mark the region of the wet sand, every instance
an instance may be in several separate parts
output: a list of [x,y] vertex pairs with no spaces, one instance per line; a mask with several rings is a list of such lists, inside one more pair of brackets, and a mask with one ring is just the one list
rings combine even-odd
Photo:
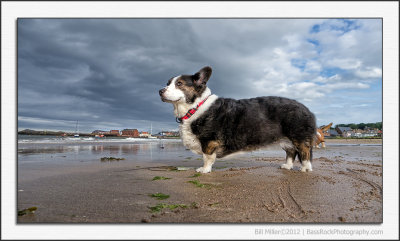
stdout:
[[[18,216],[18,223],[38,222],[43,223],[213,223],[240,223],[244,222],[259,223],[382,223],[382,140],[326,140],[327,149],[314,149],[313,172],[299,173],[300,163],[296,160],[294,170],[279,169],[284,160],[284,152],[277,146],[272,146],[265,150],[216,161],[212,173],[195,176],[195,168],[202,165],[202,161],[188,151],[177,151],[174,159],[169,162],[154,161],[150,162],[130,162],[129,160],[106,163],[102,165],[76,162],[77,165],[44,167],[26,170],[19,165],[18,186],[18,210],[37,206],[35,213]],[[148,195],[161,192],[170,196],[164,200],[157,200]],[[161,204],[166,204],[163,209],[153,213],[150,208]],[[153,181],[154,176],[163,176],[171,179]],[[174,170],[170,167],[186,167],[190,169],[181,171]],[[183,204],[179,207],[169,206],[178,204]]]

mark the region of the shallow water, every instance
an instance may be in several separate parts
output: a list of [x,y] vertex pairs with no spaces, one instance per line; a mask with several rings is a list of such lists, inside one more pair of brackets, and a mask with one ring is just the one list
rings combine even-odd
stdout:
[[155,160],[160,161],[168,160],[176,156],[176,153],[184,152],[185,156],[193,156],[191,152],[186,152],[185,149],[180,142],[159,142],[137,143],[127,143],[123,142],[117,143],[109,143],[105,142],[99,143],[81,143],[59,144],[47,144],[43,143],[35,144],[18,144],[18,162],[21,164],[25,162],[72,162],[76,161],[81,162],[99,161],[101,157],[113,157],[124,158],[129,161],[136,161],[140,162],[145,161],[151,161]]
[[[32,179],[64,172],[68,169],[72,172],[78,170],[94,170],[138,166],[170,165],[195,168],[203,165],[202,156],[194,153],[184,147],[180,139],[161,139],[119,138],[98,139],[78,138],[67,138],[52,136],[25,136],[18,139],[18,167],[19,179]],[[321,157],[339,161],[344,159],[349,162],[368,160],[373,162],[382,160],[382,145],[371,143],[327,143],[327,148],[313,149],[313,160]],[[232,155],[216,161],[215,168],[228,167],[246,167],[254,160],[266,158],[284,163],[285,153],[278,144],[274,144],[260,150]],[[123,160],[101,161],[103,157],[123,158]]]
[[[18,144],[18,161],[19,165],[36,163],[49,164],[62,164],[66,165],[80,163],[98,163],[102,157],[109,157],[124,158],[126,162],[133,162],[137,163],[157,161],[158,162],[166,162],[198,159],[202,156],[193,153],[184,147],[180,139],[151,139],[129,138],[112,138],[100,139],[89,137],[79,138],[52,136],[29,136],[19,135]],[[326,149],[313,149],[314,158],[323,157],[340,159],[345,157],[350,161],[356,161],[365,158],[376,160],[382,159],[382,155],[377,155],[382,148],[382,144],[364,144],[342,143],[329,143]],[[233,155],[223,159],[224,160],[228,159],[233,160],[241,157],[254,158],[260,157],[279,158],[285,158],[285,152],[280,148],[279,144],[274,144],[260,150]]]

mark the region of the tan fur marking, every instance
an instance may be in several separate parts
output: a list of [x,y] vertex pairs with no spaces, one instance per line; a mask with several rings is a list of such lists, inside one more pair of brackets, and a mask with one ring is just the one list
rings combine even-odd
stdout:
[[210,155],[216,151],[219,146],[220,148],[220,143],[217,141],[209,141],[206,147],[204,148],[203,153],[208,154],[206,155]]
[[311,140],[311,142],[301,142],[293,141],[293,143],[296,147],[296,148],[299,153],[300,157],[302,161],[309,160],[311,159],[311,155],[310,152],[312,144],[313,144]]
[[180,82],[182,83],[179,87],[178,85],[175,87],[181,90],[185,93],[186,100],[189,101],[193,100],[194,98],[199,97],[197,92],[194,87],[195,86],[189,86],[187,85],[187,81],[182,78],[178,78],[180,79],[177,79],[176,83]]

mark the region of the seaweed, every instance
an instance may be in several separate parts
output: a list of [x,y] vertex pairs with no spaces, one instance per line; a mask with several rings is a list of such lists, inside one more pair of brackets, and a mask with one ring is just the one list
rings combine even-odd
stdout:
[[194,202],[192,202],[190,206],[192,207],[190,208],[195,208],[195,209],[199,208],[198,203]]
[[211,207],[219,205],[221,203],[217,202],[215,203],[211,203],[207,205]]
[[31,214],[31,213],[33,214],[37,209],[37,207],[32,207],[18,211],[18,216],[22,216],[27,214]]
[[201,173],[195,173],[194,175],[190,176],[189,177],[189,178],[193,178],[201,176]]
[[103,157],[99,160],[101,160],[101,162],[111,161],[109,162],[114,161],[125,160],[125,158],[121,158],[111,157]]
[[200,188],[205,188],[210,189],[212,185],[208,184],[203,184],[201,183],[197,180],[191,180],[187,182],[190,183],[191,183]]
[[159,180],[165,180],[172,179],[167,177],[161,176],[155,176],[152,180],[152,181]]
[[183,204],[169,204],[161,203],[159,204],[155,205],[157,206],[147,207],[151,210],[150,211],[154,213],[155,212],[160,212],[162,209],[167,208],[171,210],[173,210],[179,207],[182,208],[187,208],[187,205]]
[[166,194],[160,193],[156,193],[154,194],[149,194],[149,196],[157,199],[158,200],[162,200],[166,199],[170,197],[171,196]]

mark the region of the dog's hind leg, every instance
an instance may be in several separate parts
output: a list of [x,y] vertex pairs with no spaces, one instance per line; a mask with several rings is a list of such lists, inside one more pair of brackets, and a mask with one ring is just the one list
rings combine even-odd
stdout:
[[293,162],[295,159],[297,153],[295,148],[293,144],[291,142],[287,141],[282,141],[280,144],[280,145],[284,151],[285,149],[286,155],[286,163],[281,165],[282,170],[283,169],[287,169],[289,170],[293,168]]
[[312,159],[312,145],[311,143],[304,142],[296,144],[297,149],[299,158],[302,166],[301,169],[302,172],[311,171],[312,171],[312,167],[311,163]]
[[296,155],[296,151],[294,149],[289,151],[287,149],[286,152],[286,163],[281,165],[282,170],[283,169],[287,169],[289,170],[293,168],[293,162],[295,159]]

